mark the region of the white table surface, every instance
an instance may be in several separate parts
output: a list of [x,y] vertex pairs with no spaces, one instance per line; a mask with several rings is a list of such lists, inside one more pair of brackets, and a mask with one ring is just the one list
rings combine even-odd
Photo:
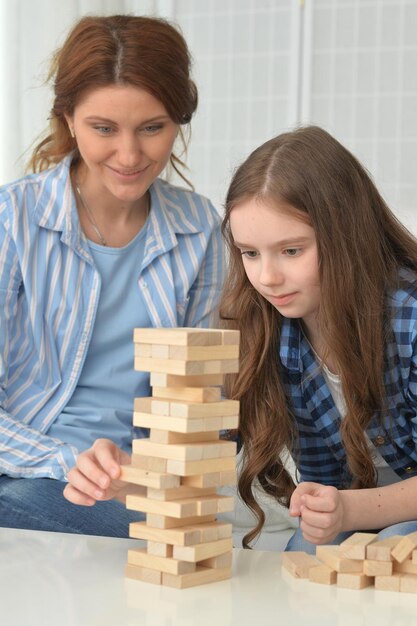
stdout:
[[177,590],[125,579],[123,572],[129,546],[140,547],[140,541],[0,528],[0,623],[5,626],[118,626],[133,625],[160,626],[266,626],[270,624],[281,626],[417,626],[417,595],[378,591],[372,588],[354,591],[294,579],[281,570],[280,553],[234,550],[233,578],[229,580],[183,590]]

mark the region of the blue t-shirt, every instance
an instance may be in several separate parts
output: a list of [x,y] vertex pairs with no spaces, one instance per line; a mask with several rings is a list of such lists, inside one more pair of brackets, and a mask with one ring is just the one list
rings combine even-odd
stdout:
[[129,454],[134,431],[132,423],[134,397],[150,395],[149,374],[134,370],[133,328],[138,327],[147,327],[151,325],[138,283],[147,224],[127,246],[120,248],[105,247],[89,241],[89,247],[102,281],[98,308],[93,333],[79,382],[68,404],[51,427],[48,434],[76,447],[80,452],[90,447],[97,438],[104,437],[110,439]]

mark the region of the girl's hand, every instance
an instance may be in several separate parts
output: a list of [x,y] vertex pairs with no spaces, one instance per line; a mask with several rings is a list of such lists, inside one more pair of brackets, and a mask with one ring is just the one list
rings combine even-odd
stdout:
[[290,515],[300,517],[300,527],[303,533],[304,539],[314,544],[323,544],[330,543],[338,534],[344,530],[343,526],[344,514],[343,499],[340,492],[334,487],[321,485],[317,483],[307,482],[298,485],[292,495],[290,503]]
[[130,464],[130,456],[108,439],[97,439],[91,448],[79,454],[76,465],[67,473],[68,483],[63,492],[66,499],[73,503],[78,505],[91,506],[95,504],[97,500],[107,500],[115,498],[124,502],[128,485],[125,481],[118,480],[121,472],[120,466],[124,464]]

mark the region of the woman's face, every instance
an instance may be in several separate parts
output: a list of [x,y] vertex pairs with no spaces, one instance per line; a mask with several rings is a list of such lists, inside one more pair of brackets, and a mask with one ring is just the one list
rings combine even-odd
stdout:
[[73,116],[66,116],[69,127],[73,129],[82,161],[78,174],[84,188],[99,198],[108,199],[110,195],[124,203],[131,203],[144,196],[150,186],[165,167],[170,157],[179,126],[173,122],[162,103],[147,91],[133,86],[112,85],[92,90],[86,95],[75,108]]

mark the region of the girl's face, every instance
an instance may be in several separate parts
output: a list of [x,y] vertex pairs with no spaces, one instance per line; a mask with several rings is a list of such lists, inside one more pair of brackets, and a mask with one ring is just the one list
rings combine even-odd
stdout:
[[68,125],[74,130],[78,147],[82,158],[79,175],[84,187],[104,201],[111,196],[125,203],[133,202],[142,197],[166,165],[170,157],[178,128],[169,116],[163,104],[147,91],[131,86],[112,85],[96,89],[87,94],[75,108],[73,116],[67,116]]
[[248,278],[253,287],[284,316],[290,318],[301,318],[312,331],[315,327],[320,300],[320,285],[317,248],[314,230],[303,218],[303,214],[285,203],[279,202],[269,205],[252,198],[233,208],[230,215],[230,225],[235,245],[241,253],[244,267]]

